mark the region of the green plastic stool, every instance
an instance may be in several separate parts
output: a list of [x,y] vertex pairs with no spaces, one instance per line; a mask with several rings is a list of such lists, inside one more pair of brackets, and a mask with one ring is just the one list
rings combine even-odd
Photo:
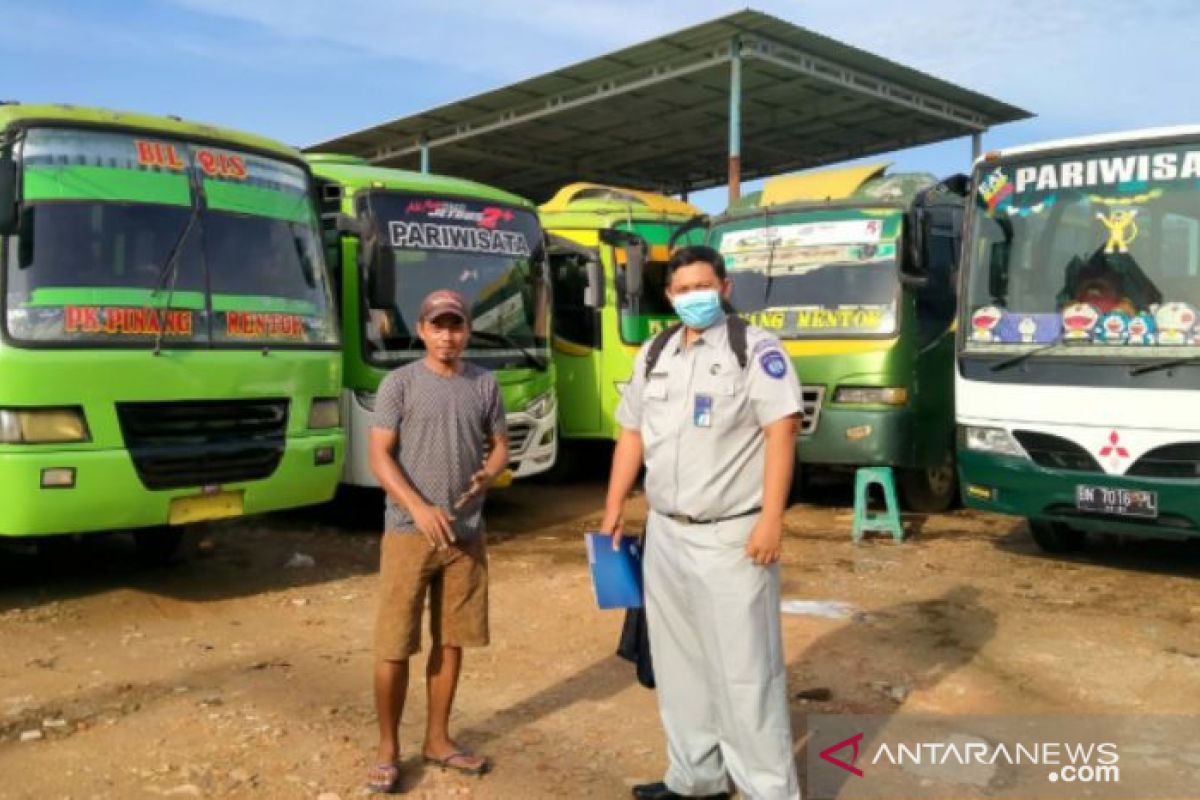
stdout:
[[[894,481],[893,471],[891,467],[861,467],[856,470],[855,483],[855,497],[852,539],[855,544],[860,543],[866,531],[891,532],[894,541],[898,543],[903,541],[904,533],[899,511]],[[879,513],[868,512],[868,491],[871,484],[879,485],[883,491],[885,502],[885,509]]]

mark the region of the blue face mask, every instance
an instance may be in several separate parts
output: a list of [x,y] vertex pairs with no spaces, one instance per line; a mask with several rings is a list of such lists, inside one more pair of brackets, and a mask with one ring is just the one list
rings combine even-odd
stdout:
[[674,309],[684,325],[690,328],[702,330],[710,327],[720,320],[723,315],[720,297],[716,290],[709,289],[688,292],[675,296],[672,302]]

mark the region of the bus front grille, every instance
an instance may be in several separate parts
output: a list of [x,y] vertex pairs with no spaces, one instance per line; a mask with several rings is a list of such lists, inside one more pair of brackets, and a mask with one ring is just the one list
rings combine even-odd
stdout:
[[1062,437],[1034,431],[1016,430],[1013,435],[1035,463],[1045,468],[1067,470],[1082,472],[1103,472],[1102,468],[1091,454],[1078,444]]
[[1141,456],[1126,473],[1130,476],[1183,479],[1195,479],[1200,476],[1200,443],[1179,443],[1158,447]]
[[525,450],[529,443],[529,439],[533,431],[532,425],[524,422],[518,422],[510,425],[508,429],[508,444],[510,454],[520,454]]
[[140,479],[148,489],[157,490],[210,485],[266,478],[274,473],[285,451],[288,404],[287,399],[259,399],[255,400],[207,400],[145,403],[118,403],[116,409],[123,437]]

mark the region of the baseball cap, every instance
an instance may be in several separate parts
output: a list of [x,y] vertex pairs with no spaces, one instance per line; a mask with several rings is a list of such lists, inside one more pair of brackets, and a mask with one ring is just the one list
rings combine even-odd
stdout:
[[421,305],[419,312],[419,320],[425,322],[440,316],[448,314],[455,316],[468,323],[470,319],[464,299],[459,293],[451,290],[435,290],[426,296]]

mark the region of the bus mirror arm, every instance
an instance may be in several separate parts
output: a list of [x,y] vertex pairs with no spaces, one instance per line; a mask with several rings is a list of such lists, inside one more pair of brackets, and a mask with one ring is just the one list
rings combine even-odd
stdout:
[[711,224],[711,218],[705,214],[698,214],[688,220],[673,231],[669,239],[668,246],[668,251],[674,251],[677,241],[696,229],[707,229]]
[[326,229],[331,229],[336,231],[340,234],[346,234],[361,237],[363,233],[364,227],[362,221],[358,218],[342,212],[336,212],[334,213],[327,213],[322,215],[322,220]]
[[16,232],[18,223],[17,202],[17,171],[11,148],[7,147],[0,151],[0,235],[9,235]]

